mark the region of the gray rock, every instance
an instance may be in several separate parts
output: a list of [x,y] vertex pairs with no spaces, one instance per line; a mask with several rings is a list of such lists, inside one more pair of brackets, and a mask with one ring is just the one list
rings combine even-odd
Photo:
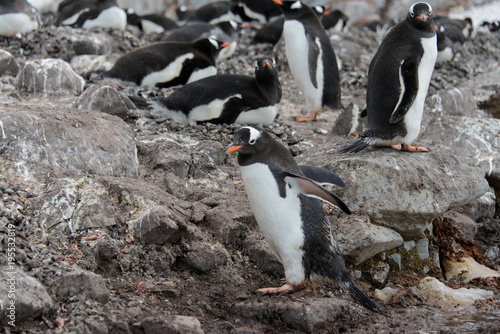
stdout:
[[467,216],[476,222],[482,219],[490,219],[494,217],[496,208],[496,201],[495,190],[491,187],[490,191],[473,201],[461,207],[454,208],[454,211],[463,214]]
[[253,220],[253,215],[248,206],[243,206],[243,205],[236,207],[233,205],[221,204],[205,212],[205,222],[210,228],[215,238],[224,244],[231,245],[238,244],[245,237],[244,233],[249,224],[247,223]]
[[68,63],[60,59],[47,58],[35,61],[27,61],[18,74],[16,79],[18,89],[29,92],[36,93],[52,94],[63,91],[68,91],[78,95],[83,91],[86,82],[82,77],[76,74]]
[[397,253],[395,253],[388,256],[387,260],[386,260],[389,265],[397,269],[397,270],[401,270],[401,255]]
[[448,209],[463,205],[483,195],[490,188],[481,170],[464,162],[462,158],[446,152],[423,154],[415,154],[400,152],[385,148],[369,148],[357,154],[339,154],[331,144],[325,144],[300,156],[301,163],[323,167],[339,174],[346,184],[345,188],[335,188],[334,192],[344,201],[353,212],[366,212],[374,222],[394,229],[406,239],[420,235],[434,217],[444,214]]
[[336,237],[344,257],[349,261],[357,265],[363,262],[381,252],[398,247],[403,244],[403,239],[400,234],[386,227],[370,224],[368,216],[353,216],[355,217],[344,218],[340,219],[338,229],[336,232]]
[[12,267],[9,265],[0,267],[0,324],[5,325],[12,321],[16,326],[25,321],[32,320],[51,312],[55,306],[50,296],[44,287],[39,281],[25,273],[16,266]]
[[110,293],[106,287],[105,283],[102,277],[91,272],[78,269],[78,270],[64,274],[54,280],[50,287],[51,294],[59,301],[65,301],[63,300],[78,298],[81,302],[89,299],[98,301],[105,304],[109,299]]
[[179,222],[183,222],[185,218],[174,210],[169,210],[169,208],[164,206],[157,206],[144,211],[139,218],[133,221],[136,236],[142,245],[154,244],[159,245],[169,244],[178,242],[183,234],[179,227]]
[[71,40],[74,51],[77,55],[84,55],[88,54],[97,55],[104,55],[112,53],[117,49],[116,43],[111,35],[106,33],[94,33],[90,34],[71,34]]
[[412,250],[416,245],[416,242],[413,240],[408,240],[410,241],[405,241],[403,245],[405,250],[407,251],[407,252]]
[[239,316],[252,319],[256,319],[266,324],[269,319],[276,319],[277,316],[287,326],[291,328],[309,333],[313,333],[320,328],[327,328],[333,324],[337,318],[345,314],[351,314],[355,312],[354,304],[342,299],[334,298],[326,298],[322,299],[316,299],[305,302],[263,300],[237,303],[229,310]]
[[87,54],[76,56],[72,58],[70,64],[77,74],[78,74],[86,79],[90,78],[92,74],[100,73],[105,72],[110,70],[113,66],[114,61],[107,56],[103,55],[90,55]]
[[80,109],[93,110],[117,116],[126,121],[137,118],[139,116],[139,112],[135,106],[126,95],[107,85],[100,85],[96,84],[89,87],[80,95],[74,105],[75,108]]
[[96,229],[106,230],[117,223],[114,212],[114,208],[107,189],[103,185],[88,179],[83,178],[78,180],[67,178],[65,179],[60,179],[47,186],[45,192],[33,199],[31,203],[38,210],[34,210],[32,218],[43,228],[46,230],[59,235],[69,235],[77,232],[81,230]]
[[[461,159],[456,163],[463,166],[467,164],[474,166],[478,166],[482,174],[487,177],[494,188],[500,188],[500,135],[500,119],[489,118],[485,119],[473,118],[454,116],[445,116],[435,118],[422,134],[425,143],[437,154],[443,155],[451,152]],[[450,172],[454,172],[454,168],[450,168]],[[443,140],[443,138],[449,138],[449,140]]]
[[247,250],[247,254],[250,260],[255,263],[258,268],[264,272],[271,275],[275,275],[278,277],[284,277],[284,270],[283,266],[264,239],[264,237],[259,233],[250,233],[245,240],[245,249]]
[[424,260],[428,258],[429,256],[429,240],[424,236],[423,238],[419,239],[416,243],[416,249],[420,260]]
[[11,53],[2,49],[0,49],[0,76],[6,75],[15,76],[16,76],[19,70],[19,67]]
[[139,323],[133,325],[133,333],[163,334],[165,333],[174,334],[203,334],[204,332],[198,319],[194,317],[178,315],[167,315],[159,317],[148,317],[144,319]]
[[368,271],[372,285],[376,288],[380,289],[384,287],[386,285],[390,270],[390,265],[384,262],[379,262],[375,265],[371,266],[371,267]]
[[[0,138],[0,145],[3,158],[24,166],[24,173],[35,180],[38,174],[46,171],[39,171],[44,164],[52,170],[52,174],[60,172],[61,168],[78,170],[83,175],[91,174],[121,176],[138,176],[138,162],[133,131],[127,124],[117,117],[92,111],[63,108],[58,109],[46,108],[35,110],[19,110],[6,108],[1,115],[3,134]],[[46,178],[44,173],[40,178]]]
[[201,243],[196,241],[190,242],[187,246],[187,252],[185,262],[188,266],[197,271],[204,273],[206,273],[216,268],[216,267],[226,265],[229,257],[226,250],[220,244],[216,243],[211,243],[204,239]]
[[433,112],[435,112],[441,115],[451,116],[470,116],[472,111],[477,111],[478,107],[471,90],[466,88],[454,88],[447,90],[441,90],[437,93],[431,96],[429,105]]

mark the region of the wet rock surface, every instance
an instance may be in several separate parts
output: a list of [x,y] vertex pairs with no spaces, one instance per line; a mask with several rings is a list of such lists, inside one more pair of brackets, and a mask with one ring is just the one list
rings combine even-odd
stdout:
[[[283,93],[278,120],[265,128],[288,146],[298,161],[329,168],[345,179],[346,187],[331,189],[347,203],[354,214],[348,217],[325,205],[354,281],[373,298],[375,288],[390,292],[379,296],[389,317],[370,314],[334,286],[319,286],[316,295],[303,291],[288,295],[262,296],[252,293],[259,288],[283,285],[283,267],[264,241],[250,209],[235,157],[222,152],[240,125],[190,125],[129,108],[126,95],[167,96],[173,89],[151,90],[139,87],[109,87],[94,81],[106,60],[151,42],[151,36],[136,36],[127,32],[45,27],[20,38],[0,39],[3,59],[16,61],[18,74],[27,62],[40,62],[40,58],[58,58],[77,65],[76,55],[85,55],[85,63],[76,72],[86,79],[84,92],[71,88],[41,91],[19,87],[12,62],[0,78],[0,265],[16,267],[19,300],[25,297],[32,302],[18,305],[16,327],[27,332],[118,333],[318,333],[415,332],[422,331],[494,333],[500,326],[499,277],[447,278],[444,261],[468,258],[497,272],[500,267],[498,202],[498,123],[494,110],[500,48],[498,35],[481,33],[459,47],[456,59],[435,69],[426,105],[419,142],[432,148],[430,154],[414,154],[373,147],[356,155],[338,155],[335,150],[355,139],[336,122],[341,112],[325,110],[315,123],[296,123],[293,117],[309,113],[287,67],[281,43],[274,54],[270,49],[254,50],[218,63],[219,73],[253,74],[253,62],[261,56],[273,54],[278,62]],[[377,48],[379,35],[353,26],[348,30],[330,38],[342,62],[341,80],[343,104],[358,110],[363,107],[368,65]],[[457,288],[483,289],[485,297],[470,305],[448,311],[449,306],[432,301],[420,290],[428,275],[438,279],[437,291],[454,294]],[[242,49],[254,32],[250,26],[240,33]],[[52,78],[57,80],[66,70],[61,67]],[[33,283],[25,289],[24,279]]]

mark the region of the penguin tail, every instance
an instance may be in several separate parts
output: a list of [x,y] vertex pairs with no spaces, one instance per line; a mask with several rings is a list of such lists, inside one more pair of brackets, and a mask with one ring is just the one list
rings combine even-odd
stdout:
[[147,110],[151,110],[152,108],[151,104],[144,98],[142,97],[129,95],[128,97],[131,101],[137,108],[138,109]]
[[354,142],[346,146],[339,149],[338,152],[341,153],[356,153],[362,150],[368,146],[369,146],[365,138],[361,137],[361,138]]
[[369,297],[361,290],[348,278],[348,281],[343,282],[344,287],[348,290],[350,295],[356,303],[375,313],[381,314],[382,315],[386,315],[386,312],[382,309]]

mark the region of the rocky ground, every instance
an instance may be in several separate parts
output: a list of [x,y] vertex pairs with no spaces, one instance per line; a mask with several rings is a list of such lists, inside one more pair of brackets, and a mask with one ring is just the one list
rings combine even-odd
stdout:
[[[433,149],[429,154],[412,154],[373,147],[356,155],[340,156],[335,150],[352,140],[350,111],[363,106],[368,66],[381,38],[375,33],[354,27],[330,38],[342,63],[341,77],[344,112],[325,111],[316,122],[296,123],[293,116],[308,113],[286,65],[283,48],[250,51],[219,63],[219,73],[252,73],[255,59],[272,53],[279,65],[283,94],[279,117],[268,129],[289,146],[298,161],[328,168],[339,174],[347,184],[345,189],[333,189],[355,213],[348,217],[325,205],[355,282],[387,310],[388,317],[376,315],[354,304],[348,296],[332,286],[322,286],[316,294],[301,291],[290,295],[260,296],[253,293],[258,288],[283,284],[283,270],[266,245],[249,208],[236,159],[223,153],[238,125],[190,125],[168,120],[151,112],[130,109],[125,95],[167,95],[172,91],[129,87],[113,87],[93,83],[96,74],[119,55],[152,41],[157,36],[135,36],[127,32],[87,31],[46,27],[21,38],[0,39],[0,47],[13,56],[1,55],[0,108],[0,208],[1,322],[6,332],[89,333],[402,333],[446,333],[469,332],[496,333],[500,327],[499,296],[500,240],[499,193],[500,185],[498,98],[500,43],[498,34],[481,33],[457,48],[455,60],[437,66],[430,87],[419,142]],[[48,57],[69,61],[82,80],[61,62],[36,70]],[[243,49],[254,31],[248,27],[240,36],[239,50]],[[15,320],[9,317],[10,294],[15,294]],[[471,263],[466,271],[456,263]],[[480,272],[479,278],[466,274]]]

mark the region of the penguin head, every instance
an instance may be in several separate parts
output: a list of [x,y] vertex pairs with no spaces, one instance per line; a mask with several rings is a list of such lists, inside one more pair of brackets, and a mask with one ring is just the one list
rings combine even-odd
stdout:
[[248,165],[254,163],[259,159],[258,156],[262,156],[267,151],[271,149],[272,145],[268,145],[275,140],[266,132],[257,128],[249,126],[244,126],[235,132],[233,139],[233,143],[228,146],[225,150],[226,153],[238,152],[238,161],[240,165]]
[[255,76],[258,77],[264,77],[262,76],[270,77],[268,76],[274,77],[278,75],[278,71],[277,67],[276,62],[273,58],[262,58],[258,60],[257,61],[255,67]]
[[407,19],[410,23],[418,29],[423,30],[434,31],[433,13],[432,8],[428,3],[424,2],[417,2],[410,7],[408,12]]
[[299,1],[289,1],[273,0],[273,2],[280,6],[280,7],[284,13],[290,12],[299,11],[304,8],[309,8],[305,5],[304,5]]

